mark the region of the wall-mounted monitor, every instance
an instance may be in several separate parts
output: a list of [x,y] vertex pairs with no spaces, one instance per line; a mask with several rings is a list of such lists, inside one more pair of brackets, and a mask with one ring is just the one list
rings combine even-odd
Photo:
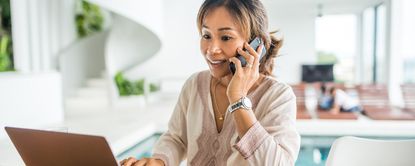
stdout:
[[332,82],[334,81],[333,68],[334,64],[317,64],[313,65],[302,65],[302,81],[305,82],[311,83],[312,82]]

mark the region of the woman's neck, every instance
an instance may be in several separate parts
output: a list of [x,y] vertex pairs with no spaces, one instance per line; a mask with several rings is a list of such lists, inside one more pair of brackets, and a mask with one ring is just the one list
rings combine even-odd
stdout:
[[229,74],[225,76],[218,79],[219,78],[215,78],[216,80],[217,81],[218,81],[220,86],[227,88],[232,78],[232,75]]
[[[225,76],[218,79],[218,78],[213,77],[216,83],[217,81],[220,87],[221,86],[225,88],[225,90],[228,86],[233,76],[229,74]],[[264,80],[265,76],[266,75],[260,74],[259,78],[257,80],[254,84],[249,91],[250,92],[255,89],[256,89],[257,86],[261,84],[260,83]]]

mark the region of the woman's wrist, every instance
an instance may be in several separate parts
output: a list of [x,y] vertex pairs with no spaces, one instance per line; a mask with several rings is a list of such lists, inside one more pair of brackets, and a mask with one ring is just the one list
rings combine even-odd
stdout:
[[236,102],[242,98],[243,97],[247,95],[236,95],[228,97],[229,103],[232,104]]

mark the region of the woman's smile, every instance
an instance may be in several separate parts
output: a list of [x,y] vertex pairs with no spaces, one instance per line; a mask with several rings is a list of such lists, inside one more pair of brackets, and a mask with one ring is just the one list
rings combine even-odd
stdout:
[[217,60],[213,60],[207,59],[207,60],[209,64],[212,68],[213,69],[221,68],[225,66],[227,64],[227,60],[225,59],[219,60],[221,59]]

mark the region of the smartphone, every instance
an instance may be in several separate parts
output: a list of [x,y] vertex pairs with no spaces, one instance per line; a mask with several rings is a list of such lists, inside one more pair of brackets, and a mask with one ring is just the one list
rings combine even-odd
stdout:
[[[262,40],[260,37],[257,37],[255,38],[249,42],[249,45],[256,51],[260,45],[263,45],[263,41]],[[242,56],[238,54],[236,57],[237,58],[241,61],[242,68],[243,66],[244,68],[247,64],[247,63],[246,59]],[[236,70],[236,67],[234,63],[232,62],[231,62],[229,67],[232,74],[235,74]],[[266,48],[263,46],[262,48],[262,52],[259,59],[260,62],[262,58],[266,53]],[[243,50],[247,52],[245,48]]]

